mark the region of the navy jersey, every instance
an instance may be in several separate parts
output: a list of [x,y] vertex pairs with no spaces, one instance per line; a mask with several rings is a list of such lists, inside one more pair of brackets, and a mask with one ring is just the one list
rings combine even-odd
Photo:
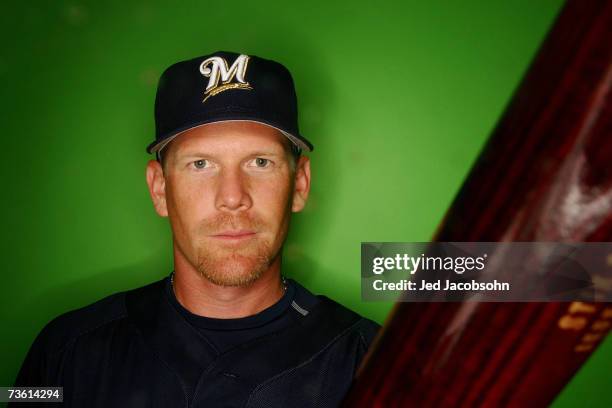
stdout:
[[324,296],[315,296],[294,280],[288,280],[288,290],[277,303],[255,315],[238,319],[213,319],[195,315],[183,308],[174,296],[168,277],[147,286],[115,294],[86,307],[61,315],[47,324],[34,341],[18,375],[15,386],[64,386],[64,406],[110,407],[336,407],[348,390],[358,366],[379,328],[378,324],[364,318]]

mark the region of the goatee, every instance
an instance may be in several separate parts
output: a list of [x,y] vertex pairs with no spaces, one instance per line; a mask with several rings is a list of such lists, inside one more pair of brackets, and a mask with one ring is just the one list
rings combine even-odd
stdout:
[[[196,268],[202,277],[219,286],[247,286],[258,280],[269,267],[276,254],[270,244],[263,239],[260,233],[265,230],[265,224],[255,216],[243,213],[236,215],[222,214],[210,221],[205,222],[199,231],[200,236],[208,237],[205,242],[200,242],[200,247],[197,253]],[[255,235],[239,245],[233,244],[226,244],[210,236],[227,231],[234,231],[238,230],[246,230],[255,232]],[[211,241],[210,246],[206,241]]]

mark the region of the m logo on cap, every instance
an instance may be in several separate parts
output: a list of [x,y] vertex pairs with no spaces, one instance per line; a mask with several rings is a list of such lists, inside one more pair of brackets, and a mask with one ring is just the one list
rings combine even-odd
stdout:
[[[202,62],[199,69],[202,74],[209,79],[205,92],[205,97],[202,102],[204,103],[208,98],[226,90],[233,89],[244,89],[251,90],[252,88],[248,82],[244,79],[249,59],[248,55],[239,55],[229,68],[225,59],[217,56],[211,57]],[[219,78],[223,84],[219,86]],[[237,82],[231,82],[235,78]]]

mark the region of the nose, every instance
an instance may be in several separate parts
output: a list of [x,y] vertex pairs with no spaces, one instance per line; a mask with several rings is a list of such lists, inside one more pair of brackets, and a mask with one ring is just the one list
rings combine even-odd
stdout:
[[251,207],[252,201],[248,191],[249,183],[247,176],[237,169],[226,168],[221,171],[219,176],[216,200],[215,204],[218,210],[225,211],[240,211],[245,210]]

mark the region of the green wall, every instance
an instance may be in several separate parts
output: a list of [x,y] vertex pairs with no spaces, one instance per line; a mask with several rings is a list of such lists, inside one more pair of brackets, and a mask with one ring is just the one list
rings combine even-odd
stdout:
[[[360,241],[428,241],[518,83],[560,7],[562,0],[343,2],[297,2],[262,0],[255,2],[183,2],[160,1],[16,2],[5,4],[0,27],[3,43],[0,58],[3,197],[4,228],[2,236],[4,267],[0,310],[3,332],[0,385],[10,385],[22,359],[36,333],[51,317],[117,291],[145,284],[168,274],[172,267],[169,225],[153,211],[144,182],[145,146],[153,139],[153,104],[156,81],[162,70],[173,62],[225,48],[280,60],[293,71],[298,89],[302,133],[313,141],[313,192],[307,210],[295,217],[285,256],[286,272],[314,291],[328,295],[382,322],[391,304],[360,304],[359,271]],[[575,403],[612,406],[612,397],[606,391],[612,357],[612,343],[609,338],[558,399],[555,407],[568,407]]]

